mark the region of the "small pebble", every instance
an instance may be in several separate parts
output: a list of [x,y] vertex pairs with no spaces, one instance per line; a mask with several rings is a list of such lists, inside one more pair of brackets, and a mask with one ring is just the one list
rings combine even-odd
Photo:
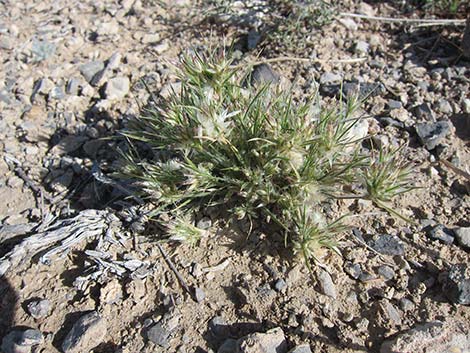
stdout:
[[278,279],[275,284],[274,286],[276,291],[279,292],[281,292],[285,287],[286,289],[287,285],[286,281],[282,279]]
[[199,287],[196,287],[195,290],[195,298],[198,303],[199,303],[203,302],[206,296],[204,291]]
[[359,41],[355,44],[354,51],[355,53],[360,54],[367,54],[369,51],[369,47],[370,47],[369,43],[368,43],[364,41]]
[[410,300],[406,298],[401,298],[399,303],[402,310],[406,312],[407,311],[413,310],[415,308],[415,304]]
[[453,229],[453,232],[455,236],[456,241],[461,247],[465,249],[470,250],[470,227],[461,227]]
[[111,100],[121,100],[126,96],[129,91],[130,87],[130,83],[129,78],[123,76],[121,77],[116,77],[108,81],[106,85],[105,93],[106,99]]
[[434,240],[438,240],[446,244],[451,244],[454,242],[454,238],[452,230],[449,229],[442,225],[438,225],[433,227],[425,234],[429,237],[429,238]]
[[320,78],[320,84],[324,85],[333,84],[337,84],[341,83],[342,79],[343,79],[341,75],[329,72],[325,72]]
[[345,272],[349,275],[354,279],[358,279],[360,276],[362,272],[361,265],[356,263],[356,264],[350,263],[352,262],[347,262],[344,267]]
[[288,353],[312,353],[311,348],[310,350],[310,345],[305,344],[303,345],[299,345],[290,350]]
[[372,240],[368,242],[368,245],[378,252],[385,255],[403,255],[405,250],[404,251],[404,246],[400,239],[397,236],[385,234],[383,234],[376,237]]
[[273,70],[268,64],[261,64],[254,67],[251,76],[251,85],[261,85],[277,83],[280,81],[280,75]]
[[390,280],[394,278],[395,276],[395,272],[391,267],[384,265],[383,265],[378,268],[378,272],[380,276],[386,280]]
[[415,125],[416,132],[419,138],[422,143],[428,150],[432,150],[440,144],[443,140],[450,132],[450,126],[449,122],[445,121],[440,121],[433,123],[419,123]]
[[93,61],[82,65],[79,67],[81,73],[86,80],[87,82],[92,83],[92,81],[97,74],[105,68],[104,62],[100,61]]
[[470,303],[470,269],[467,264],[460,264],[452,265],[445,277],[443,286],[443,290],[444,294],[448,297],[450,301],[456,304],[469,305]]
[[337,294],[335,286],[331,277],[329,273],[322,269],[319,269],[317,279],[318,277],[319,284],[321,289],[323,293],[324,294],[334,299],[337,297]]
[[30,302],[27,306],[28,311],[33,318],[39,319],[44,317],[48,315],[49,314],[50,306],[50,302],[47,298],[42,300]]
[[155,344],[160,346],[166,348],[169,346],[169,342],[171,334],[171,331],[166,328],[163,324],[159,323],[157,323],[157,324],[151,327],[147,332],[147,338],[152,342]]

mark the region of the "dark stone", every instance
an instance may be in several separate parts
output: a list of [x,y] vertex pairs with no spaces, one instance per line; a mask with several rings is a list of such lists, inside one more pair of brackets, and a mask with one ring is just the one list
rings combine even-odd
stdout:
[[385,126],[393,126],[402,129],[405,127],[404,123],[401,122],[396,120],[389,117],[379,117],[378,119],[380,123],[384,125]]
[[422,123],[416,124],[416,132],[420,140],[427,150],[431,150],[435,148],[450,132],[450,124],[446,121],[440,121],[435,123]]
[[420,119],[425,120],[432,122],[435,122],[435,118],[433,110],[431,108],[428,103],[423,103],[413,108],[414,109],[414,113],[416,117]]
[[402,108],[402,103],[399,101],[393,100],[389,99],[391,100],[388,100],[388,107],[391,109],[398,109]]
[[27,329],[21,333],[18,338],[19,338],[17,342],[20,345],[27,346],[31,346],[40,344],[43,340],[43,336],[41,332],[35,329]]
[[369,97],[373,97],[381,95],[385,92],[384,86],[380,83],[368,83],[362,82],[364,83],[354,82],[344,82],[342,89],[343,94],[348,97],[357,95],[359,99],[363,99]]
[[455,241],[454,240],[453,234],[451,230],[447,228],[442,225],[437,225],[428,230],[426,234],[429,238],[434,240],[438,240],[446,244],[451,244]]
[[404,253],[404,246],[400,239],[396,236],[384,234],[377,237],[377,238],[372,240],[368,242],[368,245],[372,247],[376,251],[385,255],[398,255],[402,256]]
[[463,36],[461,45],[463,54],[466,57],[470,59],[470,17],[468,17],[466,23],[465,31]]
[[340,87],[342,87],[338,84],[325,84],[327,85],[322,85],[320,86],[320,90],[321,94],[325,96],[332,97],[337,96],[340,91]]
[[272,69],[268,64],[261,64],[254,67],[252,72],[251,75],[251,81],[250,81],[252,85],[263,85],[267,84],[278,83],[280,80],[280,75],[274,71]]
[[217,337],[226,337],[230,335],[230,327],[223,317],[221,316],[214,316],[209,322],[209,329],[212,334]]
[[378,278],[372,274],[368,272],[361,272],[361,273],[358,278],[360,282],[366,283],[370,281],[375,280]]
[[400,308],[404,311],[410,311],[410,310],[414,309],[415,305],[412,301],[406,298],[401,298],[399,304],[400,304]]
[[386,280],[390,280],[394,278],[395,276],[395,271],[391,267],[384,265],[383,265],[379,267],[377,271],[380,276]]
[[1,348],[2,353],[14,353],[30,351],[29,347],[43,343],[43,336],[41,332],[35,329],[27,329],[23,331],[12,331],[3,338]]
[[258,44],[261,41],[261,37],[262,38],[260,33],[254,30],[250,30],[247,36],[247,49],[250,50],[254,49]]
[[77,320],[65,338],[62,344],[62,351],[65,353],[78,353],[90,351],[102,343],[107,332],[107,328],[106,321],[102,319],[98,312],[94,311],[82,316]]
[[233,339],[227,339],[219,348],[217,352],[218,353],[235,353],[239,352],[239,346],[237,340]]
[[361,276],[362,272],[361,265],[356,263],[357,264],[354,264],[350,262],[346,262],[344,267],[344,271],[354,279],[358,279]]
[[[80,71],[83,76],[89,84],[95,83],[101,79],[102,73],[105,67],[105,65],[103,61],[91,61],[91,62],[84,64],[80,66]],[[97,76],[96,80],[95,76]]]
[[452,266],[445,277],[443,287],[443,291],[450,301],[456,304],[470,305],[470,270],[466,264],[458,264]]
[[169,347],[169,340],[172,332],[165,327],[161,323],[157,323],[157,324],[151,327],[147,332],[147,338],[152,342],[160,346],[165,348]]
[[87,156],[92,157],[90,158],[95,159],[99,150],[105,143],[103,140],[95,139],[93,139],[88,141],[83,144],[83,149]]

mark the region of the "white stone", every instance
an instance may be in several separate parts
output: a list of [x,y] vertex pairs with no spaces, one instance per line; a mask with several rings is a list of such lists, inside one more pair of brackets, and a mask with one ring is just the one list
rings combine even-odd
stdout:
[[353,19],[349,18],[340,18],[339,21],[343,26],[349,30],[354,31],[355,31],[358,29],[358,25],[357,24]]
[[468,114],[470,114],[470,100],[469,98],[465,98],[463,101],[463,111]]
[[121,100],[126,96],[129,91],[130,87],[130,83],[129,78],[124,76],[119,76],[121,77],[116,77],[108,81],[106,86],[105,93],[106,99],[111,100]]
[[141,42],[144,44],[148,44],[157,42],[161,39],[160,38],[159,34],[144,34],[142,38],[141,37]]

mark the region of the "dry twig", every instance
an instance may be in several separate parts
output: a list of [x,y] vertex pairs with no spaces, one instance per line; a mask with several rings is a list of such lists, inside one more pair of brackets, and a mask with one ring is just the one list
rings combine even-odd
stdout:
[[450,169],[455,173],[465,178],[466,178],[467,181],[470,181],[470,174],[463,170],[455,166],[450,162],[444,159],[439,160],[440,163],[445,165],[446,167]]
[[180,284],[187,293],[193,298],[193,295],[189,287],[186,282],[182,276],[176,268],[172,261],[161,245],[157,242],[157,246],[159,250],[165,261],[177,278]]
[[53,203],[53,198],[48,195],[42,187],[38,185],[30,178],[26,174],[21,166],[19,161],[12,156],[6,155],[4,158],[7,164],[14,172],[18,177],[22,179],[27,186],[32,190],[36,197],[38,197],[40,201],[46,199],[48,202]]
[[446,26],[451,25],[460,26],[464,26],[466,20],[450,19],[421,19],[401,18],[397,18],[374,16],[370,16],[361,14],[349,13],[340,13],[339,16],[342,17],[350,17],[377,21],[393,23],[410,24],[415,24],[421,26]]
[[76,217],[57,221],[52,224],[53,218],[46,217],[46,224],[37,226],[36,232],[24,239],[9,252],[4,256],[0,258],[0,277],[4,275],[10,268],[15,268],[28,262],[35,256],[41,253],[40,261],[44,263],[50,263],[52,256],[58,254],[64,256],[76,245],[87,239],[91,239],[96,240],[103,236],[110,237],[111,224],[117,220],[115,216],[106,211],[90,210],[81,211]]

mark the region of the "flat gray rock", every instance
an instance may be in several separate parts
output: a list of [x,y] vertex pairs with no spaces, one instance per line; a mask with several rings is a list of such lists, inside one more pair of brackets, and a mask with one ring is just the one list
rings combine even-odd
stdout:
[[320,78],[320,84],[324,85],[337,84],[341,83],[343,79],[343,77],[339,74],[328,72],[326,72],[322,74]]
[[398,255],[402,256],[404,253],[404,246],[400,239],[396,236],[385,234],[383,234],[368,242],[368,245],[378,252],[385,255],[392,255],[390,256]]
[[420,140],[425,147],[429,150],[433,150],[450,132],[450,124],[446,121],[439,121],[434,123],[422,123],[416,124],[416,132]]
[[453,232],[449,229],[445,227],[442,225],[437,225],[433,227],[426,233],[429,238],[434,240],[438,240],[446,244],[452,244],[454,241]]
[[443,291],[449,299],[452,302],[456,304],[470,305],[470,269],[467,264],[458,264],[452,266],[449,270],[443,284]]
[[62,344],[62,351],[65,353],[82,353],[90,351],[104,341],[104,339],[107,333],[107,328],[106,321],[102,319],[97,312],[93,311],[80,317],[66,336]]
[[153,326],[147,331],[147,338],[152,342],[155,344],[165,348],[169,346],[169,342],[170,338],[172,332],[165,327],[162,323],[158,323]]
[[96,75],[100,73],[105,67],[105,65],[103,61],[92,61],[85,64],[81,65],[79,69],[81,73],[88,83],[92,83],[95,76]]
[[254,67],[251,76],[251,85],[262,85],[276,83],[280,82],[280,75],[273,70],[268,64],[261,64]]
[[44,300],[39,300],[31,302],[27,305],[28,312],[29,312],[32,317],[37,319],[45,317],[49,314],[50,308],[50,301],[47,299],[42,299]]
[[31,347],[37,345],[41,344],[43,341],[43,336],[41,332],[35,329],[27,329],[23,331],[16,330],[12,331],[3,338],[1,348],[2,353],[28,353],[31,351]]
[[390,340],[385,341],[380,348],[380,353],[433,353],[456,352],[467,352],[470,347],[470,337],[468,337],[465,327],[462,323],[452,322],[445,322],[436,321],[418,325],[414,328],[405,332],[399,334]]
[[128,77],[123,76],[121,77],[116,77],[109,80],[106,85],[105,93],[106,99],[111,100],[120,100],[124,98],[127,94],[130,88],[130,82]]

